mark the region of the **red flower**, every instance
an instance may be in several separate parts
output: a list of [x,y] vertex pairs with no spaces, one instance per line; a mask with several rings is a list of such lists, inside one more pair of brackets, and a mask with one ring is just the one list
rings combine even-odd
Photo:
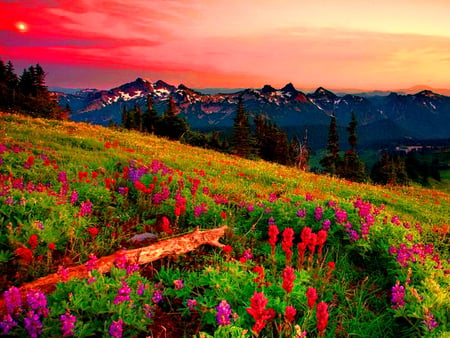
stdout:
[[264,328],[268,321],[272,320],[276,315],[275,311],[272,309],[265,309],[268,302],[268,299],[264,297],[264,293],[262,292],[259,293],[255,291],[253,296],[250,300],[251,304],[250,303],[250,307],[245,310],[255,319],[255,323],[252,329],[257,336],[260,331]]
[[94,179],[98,176],[98,172],[94,171],[91,173],[92,180],[93,179]]
[[277,226],[277,225],[273,225],[275,224],[269,226],[268,234],[269,236],[269,244],[271,245],[272,249],[272,255],[276,254],[275,253],[275,249],[277,240],[278,233],[279,235],[279,230]]
[[318,297],[316,289],[312,287],[308,288],[308,289],[306,293],[308,307],[312,310],[316,302]]
[[32,251],[33,250],[38,246],[38,236],[34,234],[29,237],[28,243],[30,246]]
[[302,229],[301,236],[300,235],[302,242],[303,242],[307,245],[309,244],[312,232],[312,229],[308,227],[306,227]]
[[298,256],[298,266],[299,266],[303,265],[304,261],[304,256],[306,249],[307,246],[305,242],[301,242],[297,244]]
[[31,263],[31,262],[33,258],[33,252],[29,249],[25,247],[20,247],[15,250],[15,254],[21,258],[22,263],[27,264]]
[[318,231],[316,239],[316,243],[319,247],[318,248],[318,254],[321,258],[323,246],[326,241],[327,237],[327,231],[322,229]]
[[261,266],[255,266],[257,267],[253,268],[253,272],[259,273],[258,274],[258,275],[254,280],[254,282],[258,283],[258,287],[261,287],[264,283],[264,279],[265,275],[264,272],[264,268]]
[[330,278],[333,271],[334,271],[335,267],[335,263],[333,262],[328,262],[328,265],[327,278]]
[[222,219],[226,219],[227,217],[227,213],[223,211],[219,214],[221,214]]
[[231,246],[230,245],[226,245],[222,247],[223,252],[225,252],[227,254],[231,252],[233,250]]
[[285,318],[286,322],[290,323],[290,322],[294,321],[296,313],[296,309],[292,306],[287,306],[285,310]]
[[162,217],[162,222],[161,227],[162,231],[170,235],[171,233],[172,235],[172,229],[170,229],[170,223],[169,219],[165,216]]
[[320,302],[317,306],[317,310],[316,314],[317,318],[317,327],[319,335],[320,338],[324,335],[326,327],[327,327],[329,315],[327,309],[328,309],[328,305],[324,302]]
[[51,251],[55,250],[56,246],[53,242],[48,244],[48,249]]
[[94,227],[90,227],[89,226],[88,231],[93,238],[97,236],[95,235],[97,235],[99,231],[98,228]]
[[283,280],[282,287],[286,292],[287,293],[291,292],[293,288],[293,283],[295,279],[295,275],[294,270],[292,267],[286,267],[283,272],[282,275]]
[[281,243],[283,251],[284,251],[286,256],[286,260],[289,262],[291,261],[292,255],[293,252],[291,248],[293,244],[294,234],[294,230],[291,228],[285,228],[282,234],[283,238],[282,243]]

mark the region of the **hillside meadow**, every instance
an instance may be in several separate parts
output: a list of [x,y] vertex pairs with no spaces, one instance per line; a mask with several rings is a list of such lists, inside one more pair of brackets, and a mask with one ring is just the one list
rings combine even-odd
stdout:
[[[73,122],[38,119],[0,113],[0,281],[2,296],[0,315],[0,334],[21,337],[95,336],[132,337],[450,337],[450,299],[449,224],[450,194],[413,187],[385,187],[354,183],[261,161],[251,161],[134,132]],[[219,245],[207,245],[181,255],[170,255],[156,261],[140,265],[124,256],[124,252],[188,234],[195,229],[207,230],[227,226]],[[54,292],[45,293],[38,289],[19,292],[22,285],[55,272],[59,278]],[[102,273],[96,264],[106,255],[116,256],[111,272]],[[87,277],[67,278],[68,269],[83,264]]]

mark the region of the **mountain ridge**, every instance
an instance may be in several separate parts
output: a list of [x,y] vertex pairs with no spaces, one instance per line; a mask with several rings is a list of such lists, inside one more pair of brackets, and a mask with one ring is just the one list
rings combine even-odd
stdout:
[[[57,93],[58,101],[62,107],[70,106],[72,120],[85,121],[105,125],[112,121],[119,124],[123,108],[132,109],[136,106],[145,107],[147,95],[152,95],[155,108],[160,114],[164,111],[169,97],[173,97],[180,111],[180,116],[185,118],[193,129],[208,130],[219,130],[232,127],[237,102],[241,98],[251,118],[259,114],[268,118],[279,126],[294,129],[296,133],[310,126],[328,127],[331,114],[336,116],[338,126],[345,127],[350,120],[353,111],[361,127],[370,131],[370,125],[380,125],[378,121],[389,120],[398,126],[399,137],[408,137],[418,139],[441,138],[450,138],[450,132],[446,128],[450,123],[450,97],[425,89],[415,94],[406,94],[393,92],[385,96],[365,96],[353,94],[340,95],[322,87],[317,88],[312,94],[296,89],[291,82],[278,90],[267,83],[260,89],[248,88],[232,93],[205,94],[182,84],[175,86],[160,80],[153,82],[139,77],[135,80],[107,90],[86,89],[73,93]],[[365,137],[365,139],[375,139],[382,134],[380,130],[373,130],[373,137]],[[394,131],[392,137],[396,136]]]

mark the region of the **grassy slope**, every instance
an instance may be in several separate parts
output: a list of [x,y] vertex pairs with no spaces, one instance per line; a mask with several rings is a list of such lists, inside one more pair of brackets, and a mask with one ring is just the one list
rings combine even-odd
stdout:
[[[449,244],[445,236],[440,240],[433,238],[433,228],[449,225],[450,195],[441,192],[408,187],[382,187],[352,183],[342,180],[323,176],[319,176],[278,165],[259,161],[250,161],[161,139],[155,137],[127,131],[118,131],[80,123],[49,121],[25,118],[2,114],[0,118],[0,143],[32,144],[31,149],[38,153],[44,150],[55,158],[61,167],[70,168],[67,176],[76,176],[76,172],[82,170],[113,170],[118,163],[127,164],[130,159],[142,160],[146,164],[155,159],[162,161],[170,168],[188,173],[205,170],[208,185],[213,192],[229,196],[237,202],[244,201],[251,201],[255,203],[266,201],[269,194],[274,193],[287,203],[303,200],[305,194],[311,194],[319,204],[331,200],[337,201],[341,205],[351,205],[358,196],[376,206],[385,205],[384,216],[388,219],[396,214],[404,222],[415,224],[419,221],[424,230],[423,241],[434,241],[436,247],[441,249]],[[363,336],[368,327],[358,323],[367,321],[369,326],[374,332],[383,330],[385,324],[364,309],[376,305],[375,292],[371,293],[366,290],[370,288],[379,289],[383,276],[366,276],[359,274],[355,277],[349,269],[341,266],[342,270],[336,272],[343,285],[353,285],[353,289],[335,290],[336,295],[342,292],[341,296],[347,301],[347,314],[332,313],[340,318],[338,324],[334,323],[336,332],[341,324],[348,333]],[[374,240],[368,244],[361,244],[362,248],[353,245],[348,252],[343,251],[345,246],[330,248],[329,254],[334,256],[337,260],[360,263],[359,270],[366,265],[385,264],[384,258],[377,263],[377,254],[403,236],[402,231],[387,224],[385,230],[381,225],[374,229]],[[283,228],[295,223],[295,214],[280,211],[276,222]],[[240,228],[240,218],[230,218],[235,228]],[[351,309],[349,304],[359,304],[360,310]],[[242,234],[251,231],[251,227],[236,232]],[[106,141],[117,145],[110,148],[105,147]],[[374,271],[382,271],[381,267],[374,267]],[[206,228],[216,224],[205,224]],[[448,298],[448,292],[443,295]]]

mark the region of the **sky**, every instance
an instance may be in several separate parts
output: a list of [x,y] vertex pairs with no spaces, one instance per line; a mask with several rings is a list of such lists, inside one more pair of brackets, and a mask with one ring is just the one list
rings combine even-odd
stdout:
[[260,88],[267,83],[278,89],[290,82],[297,88],[316,88],[343,89],[347,88],[389,90],[421,85],[450,89],[450,1],[446,0],[253,0],[17,0],[0,0],[0,58],[5,62],[11,59],[19,75],[26,66],[39,63],[47,73],[46,85],[73,88],[111,88],[141,77],[154,81],[162,80],[175,85],[182,83],[191,88]]

